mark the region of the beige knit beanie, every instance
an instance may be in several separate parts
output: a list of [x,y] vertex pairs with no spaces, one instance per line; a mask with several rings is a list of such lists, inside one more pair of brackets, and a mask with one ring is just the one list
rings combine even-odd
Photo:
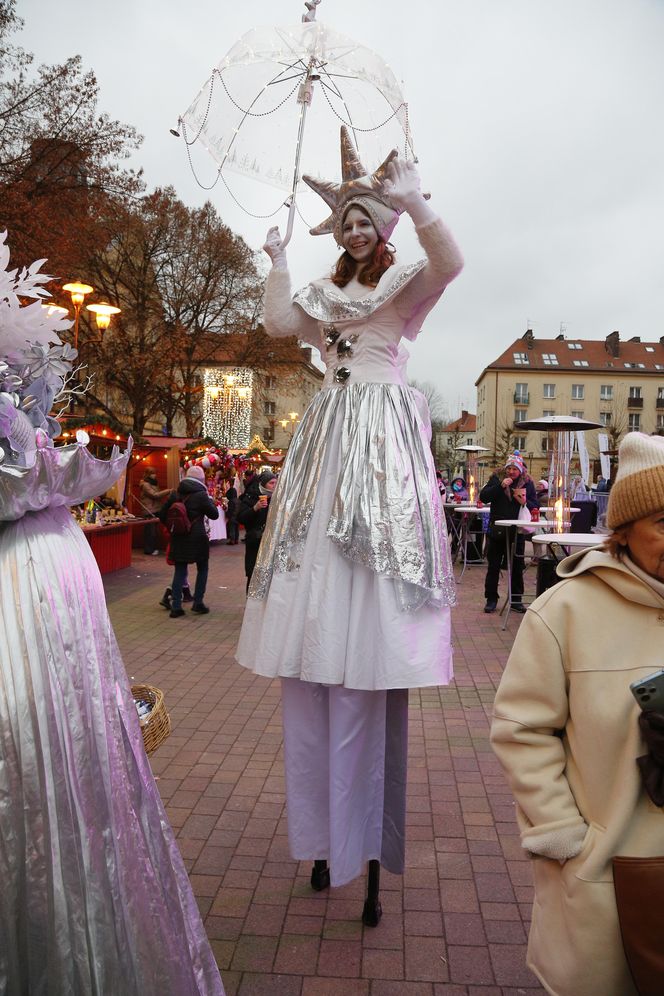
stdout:
[[664,436],[651,436],[637,432],[629,432],[620,445],[618,455],[618,472],[610,492],[607,515],[607,526],[614,530],[621,526],[664,510]]

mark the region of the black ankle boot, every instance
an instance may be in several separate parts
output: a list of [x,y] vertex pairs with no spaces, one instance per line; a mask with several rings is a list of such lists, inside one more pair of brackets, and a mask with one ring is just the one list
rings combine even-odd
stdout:
[[165,591],[163,596],[159,603],[162,606],[169,611],[171,608],[171,595],[172,591],[169,586]]
[[330,873],[326,860],[315,860],[311,874],[310,883],[313,890],[318,892],[329,888],[330,884]]

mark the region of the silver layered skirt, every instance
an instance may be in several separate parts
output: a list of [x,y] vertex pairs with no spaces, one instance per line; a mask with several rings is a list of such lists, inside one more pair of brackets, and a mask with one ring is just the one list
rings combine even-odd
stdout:
[[[265,598],[275,573],[298,571],[330,446],[339,447],[338,474],[326,535],[348,559],[367,566],[381,576],[394,579],[401,609],[412,612],[425,605],[452,606],[457,600],[444,518],[428,441],[428,428],[423,421],[418,402],[418,393],[402,385],[362,383],[321,391],[308,408],[289,449],[271,508],[248,593],[251,598]],[[340,441],[335,427],[341,426]]]
[[323,390],[310,404],[295,435],[274,495],[251,582],[236,657],[240,664],[266,677],[286,677],[361,690],[425,687],[448,683],[451,676],[450,608],[456,596],[443,515],[429,445],[429,429],[419,393],[395,384],[363,383]]

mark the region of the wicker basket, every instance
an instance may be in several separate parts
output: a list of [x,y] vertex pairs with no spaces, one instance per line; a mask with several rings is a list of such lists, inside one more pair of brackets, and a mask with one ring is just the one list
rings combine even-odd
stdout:
[[151,685],[136,684],[131,686],[131,691],[134,699],[142,699],[153,703],[153,708],[147,716],[139,718],[145,749],[148,755],[153,754],[169,735],[171,731],[170,717],[166,709],[163,691]]

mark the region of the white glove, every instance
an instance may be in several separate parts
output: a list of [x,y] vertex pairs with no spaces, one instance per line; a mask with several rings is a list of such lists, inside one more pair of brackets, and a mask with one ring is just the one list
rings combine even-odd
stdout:
[[421,191],[420,177],[416,166],[412,161],[405,161],[396,157],[388,164],[383,190],[399,210],[408,212],[416,226],[423,225],[431,221],[436,217],[434,213],[429,207],[424,196]]
[[287,269],[287,262],[286,251],[282,244],[282,241],[278,226],[274,226],[268,230],[265,243],[263,247],[264,250],[272,260],[273,267],[277,269]]

